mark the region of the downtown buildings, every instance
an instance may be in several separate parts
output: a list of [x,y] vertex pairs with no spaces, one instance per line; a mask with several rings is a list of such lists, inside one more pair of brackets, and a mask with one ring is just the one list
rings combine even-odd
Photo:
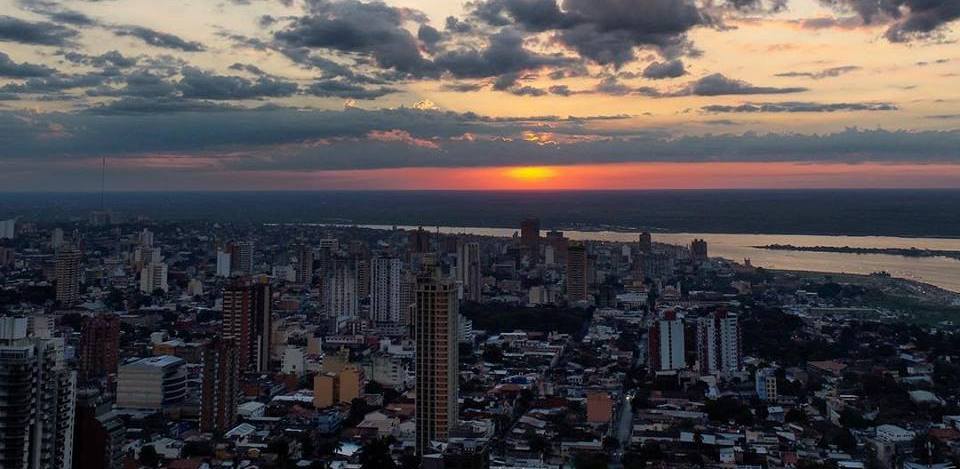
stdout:
[[80,294],[79,287],[81,275],[81,252],[72,245],[64,245],[56,252],[55,259],[55,274],[56,300],[67,305],[75,303],[79,300]]

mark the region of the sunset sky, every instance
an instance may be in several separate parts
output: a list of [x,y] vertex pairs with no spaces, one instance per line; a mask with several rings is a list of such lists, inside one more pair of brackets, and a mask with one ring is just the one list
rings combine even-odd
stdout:
[[103,157],[109,190],[538,189],[918,187],[960,187],[960,0],[437,0],[392,0],[385,3],[353,0],[0,0],[0,191],[98,190]]

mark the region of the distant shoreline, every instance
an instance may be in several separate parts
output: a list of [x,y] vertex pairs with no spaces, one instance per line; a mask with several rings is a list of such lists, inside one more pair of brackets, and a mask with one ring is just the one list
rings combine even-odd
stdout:
[[876,254],[891,255],[905,257],[944,257],[954,259],[960,261],[960,251],[922,249],[913,247],[909,248],[870,248],[843,246],[842,247],[830,246],[801,246],[774,244],[769,245],[753,246],[753,248],[770,250],[808,252],[840,253],[855,254]]

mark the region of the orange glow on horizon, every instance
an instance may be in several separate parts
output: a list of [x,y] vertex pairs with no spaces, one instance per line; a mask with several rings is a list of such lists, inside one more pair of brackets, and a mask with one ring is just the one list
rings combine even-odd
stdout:
[[233,173],[233,179],[246,184],[282,180],[289,189],[313,190],[318,188],[352,190],[598,190],[665,189],[774,189],[839,188],[960,188],[960,164],[841,163],[765,162],[741,162],[733,163],[707,162],[703,163],[636,163],[511,167],[443,168],[435,167],[329,171],[255,173]]
[[557,171],[553,168],[549,167],[532,166],[534,167],[518,167],[509,169],[505,172],[507,176],[518,181],[529,183],[540,183],[552,179],[557,175]]

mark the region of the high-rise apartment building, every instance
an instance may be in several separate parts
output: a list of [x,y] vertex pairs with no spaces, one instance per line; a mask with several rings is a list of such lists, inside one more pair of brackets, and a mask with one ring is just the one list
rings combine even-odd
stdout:
[[537,218],[526,218],[521,223],[521,242],[524,250],[532,262],[537,262],[540,255],[540,220]]
[[480,302],[482,298],[482,279],[480,253],[480,245],[476,242],[460,242],[457,247],[457,270],[456,268],[457,279],[462,285],[465,300],[473,302]]
[[706,241],[702,239],[694,239],[691,243],[691,256],[694,261],[701,262],[708,260],[708,245]]
[[588,264],[589,260],[586,247],[583,243],[573,243],[568,248],[567,252],[566,275],[566,290],[567,300],[572,303],[588,300],[588,288],[589,284],[588,273]]
[[17,469],[66,468],[72,467],[75,408],[76,376],[62,362],[63,344],[62,339],[40,339],[28,338],[28,318],[2,317],[0,321],[0,467]]
[[299,284],[308,286],[312,284],[313,278],[313,269],[314,254],[312,246],[307,244],[298,245],[296,255],[297,259],[296,282]]
[[345,260],[337,259],[332,263],[330,268],[327,272],[323,283],[325,312],[335,323],[337,331],[341,331],[348,322],[358,319],[358,311],[359,307],[355,272],[350,263]]
[[370,318],[376,322],[400,324],[403,319],[404,313],[401,303],[401,259],[390,257],[375,257],[370,264]]
[[74,467],[79,469],[88,468],[121,469],[123,465],[123,446],[125,442],[125,427],[119,414],[112,410],[112,402],[106,399],[96,387],[78,388],[75,420],[73,462]]
[[740,370],[742,365],[742,354],[741,331],[737,315],[723,311],[717,311],[708,317],[700,318],[697,322],[697,345],[699,368],[702,373],[711,374],[725,374],[734,373]]
[[230,264],[233,272],[236,272],[241,275],[249,275],[253,274],[253,253],[254,247],[252,241],[240,241],[228,244],[228,250],[231,256]]
[[81,271],[80,273],[80,268],[81,252],[71,245],[65,245],[58,250],[55,256],[55,268],[56,300],[67,305],[76,303],[79,299],[80,293],[79,288]]
[[236,425],[238,402],[241,392],[239,384],[240,367],[238,349],[233,340],[215,339],[204,347],[202,354],[202,361],[203,367],[200,418],[200,430],[205,432],[224,433]]
[[223,314],[221,338],[234,341],[238,348],[240,369],[245,372],[269,372],[272,303],[271,287],[266,277],[240,278],[223,289]]
[[653,252],[652,241],[652,235],[648,232],[642,232],[639,236],[639,252],[642,254],[647,254]]
[[411,250],[416,253],[426,253],[431,251],[430,242],[430,236],[428,232],[421,227],[416,230],[410,232],[410,240]]
[[120,321],[119,317],[113,314],[102,314],[86,318],[82,327],[78,353],[78,360],[79,378],[84,381],[98,378],[117,373],[119,358],[119,347]]
[[60,248],[64,243],[64,230],[58,227],[53,229],[51,233],[50,247],[55,250]]
[[415,307],[416,389],[416,454],[424,454],[430,447],[430,441],[445,441],[458,421],[458,326],[459,306],[455,284],[444,278],[434,260],[428,257],[424,272],[417,278]]
[[222,251],[218,250],[216,260],[216,275],[220,277],[230,277],[232,273],[231,262],[232,257],[230,252]]
[[168,292],[168,267],[166,263],[160,262],[152,262],[142,267],[140,279],[140,291],[148,295],[158,290]]
[[667,311],[661,317],[654,320],[648,331],[648,366],[651,371],[665,371],[680,370],[686,368],[684,327],[682,319],[678,318],[675,311]]
[[125,441],[125,428],[119,414],[113,410],[113,404],[102,395],[96,387],[77,388],[77,406],[73,437],[73,467],[80,469],[88,468],[121,469],[123,465],[123,445]]
[[778,398],[778,391],[776,373],[776,368],[761,368],[756,371],[755,380],[755,387],[758,398],[762,401],[769,402],[777,402]]

